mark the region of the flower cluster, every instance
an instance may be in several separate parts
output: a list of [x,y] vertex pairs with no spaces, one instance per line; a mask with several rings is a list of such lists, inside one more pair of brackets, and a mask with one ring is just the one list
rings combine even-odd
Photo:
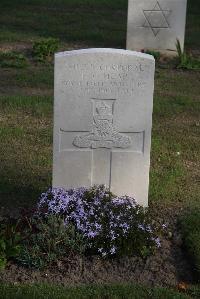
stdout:
[[134,198],[126,196],[116,197],[103,185],[88,188],[76,188],[67,190],[62,188],[51,188],[46,193],[42,193],[38,204],[37,213],[41,216],[55,214],[63,217],[66,226],[72,224],[74,225],[78,232],[84,236],[87,246],[87,253],[100,254],[102,257],[116,255],[132,255],[139,254],[145,256],[152,252],[156,247],[160,247],[160,241],[155,232],[153,227],[150,223],[145,209],[137,204]]

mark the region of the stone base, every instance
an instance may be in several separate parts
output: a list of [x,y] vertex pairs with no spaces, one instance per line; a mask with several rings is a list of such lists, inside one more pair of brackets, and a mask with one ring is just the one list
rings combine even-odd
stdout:
[[173,50],[167,50],[153,49],[145,49],[144,52],[149,51],[159,52],[161,55],[162,56],[172,57],[176,57],[178,55],[177,51]]

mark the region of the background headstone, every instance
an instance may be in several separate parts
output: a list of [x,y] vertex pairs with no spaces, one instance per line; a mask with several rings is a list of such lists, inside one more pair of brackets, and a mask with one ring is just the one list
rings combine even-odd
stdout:
[[129,0],[128,13],[127,38],[127,49],[134,50],[139,50],[146,49],[162,51],[176,51],[176,39],[179,39],[182,48],[183,50],[184,44],[187,0]]
[[53,187],[71,187],[90,186],[96,184],[105,184],[117,195],[126,195],[134,196],[139,203],[144,205],[148,205],[148,193],[149,175],[151,132],[153,100],[154,72],[154,58],[149,55],[125,50],[109,49],[87,49],[56,53],[55,58],[55,76],[54,125],[54,151],[53,174]]

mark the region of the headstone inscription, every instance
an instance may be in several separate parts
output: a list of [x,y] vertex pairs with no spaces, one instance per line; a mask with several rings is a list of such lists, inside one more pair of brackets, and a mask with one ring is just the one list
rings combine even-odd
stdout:
[[125,50],[113,49],[86,49],[63,52],[55,54],[55,75],[54,124],[54,150],[53,173],[53,186],[67,188],[84,186],[88,187],[97,184],[105,184],[115,195],[126,195],[133,196],[141,204],[148,205],[148,190],[150,155],[151,131],[153,99],[154,73],[154,58],[149,55]]
[[127,35],[127,49],[139,51],[143,50],[157,50],[161,52],[165,52],[172,53],[176,54],[176,40],[179,40],[183,50],[184,44],[185,27],[186,19],[186,14],[187,0],[129,0],[128,14]]

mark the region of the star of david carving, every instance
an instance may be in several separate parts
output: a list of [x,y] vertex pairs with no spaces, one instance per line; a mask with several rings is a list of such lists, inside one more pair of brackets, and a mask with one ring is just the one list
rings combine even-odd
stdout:
[[162,9],[162,8],[158,0],[152,10],[143,10],[144,18],[145,16],[145,21],[143,25],[143,27],[147,28],[147,27],[151,29],[155,37],[156,37],[161,30],[165,29],[170,28],[170,25],[168,20],[170,13],[171,15],[171,10],[167,9]]

